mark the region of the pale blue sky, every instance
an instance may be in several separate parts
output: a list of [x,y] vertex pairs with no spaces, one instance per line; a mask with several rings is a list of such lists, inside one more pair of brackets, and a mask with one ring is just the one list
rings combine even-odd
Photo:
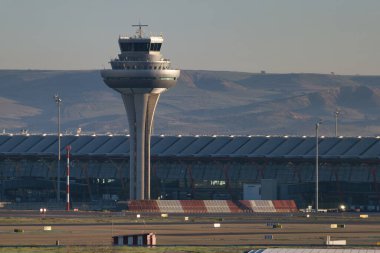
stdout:
[[303,72],[349,74],[380,74],[380,0],[374,0],[221,0],[142,0],[136,1],[118,0],[0,0],[0,69],[98,69],[108,65],[108,60],[118,54],[117,41],[119,34],[133,33],[135,29],[130,26],[140,21],[149,25],[149,31],[156,34],[163,33],[165,40],[163,51],[165,57],[172,60],[173,66],[184,69],[227,70],[253,72],[263,70],[274,73]]

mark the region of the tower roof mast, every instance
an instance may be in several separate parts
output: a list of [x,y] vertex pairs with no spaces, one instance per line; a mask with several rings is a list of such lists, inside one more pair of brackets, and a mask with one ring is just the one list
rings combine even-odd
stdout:
[[141,38],[142,38],[143,33],[142,28],[142,27],[146,27],[149,25],[142,25],[139,21],[139,24],[137,25],[132,25],[132,27],[138,27],[138,31],[137,29],[136,33],[140,39]]

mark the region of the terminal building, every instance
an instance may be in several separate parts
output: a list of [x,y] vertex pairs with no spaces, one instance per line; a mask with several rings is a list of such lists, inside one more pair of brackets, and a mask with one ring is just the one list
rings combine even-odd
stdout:
[[[315,188],[315,137],[259,136],[153,136],[151,140],[151,199],[201,199],[205,200],[220,199],[240,200],[245,199],[291,199],[296,201],[298,207],[303,208],[314,204]],[[320,137],[319,142],[319,208],[335,208],[342,204],[352,208],[359,208],[363,210],[378,210],[380,206],[380,137]],[[72,202],[80,202],[106,200],[129,200],[129,136],[121,135],[80,135],[64,135],[61,139],[62,156],[61,163],[61,199],[65,197],[66,171],[65,146],[71,145],[70,177],[71,197]],[[58,143],[56,135],[16,135],[2,134],[0,138],[0,201],[29,202],[55,201],[57,186],[56,182]]]

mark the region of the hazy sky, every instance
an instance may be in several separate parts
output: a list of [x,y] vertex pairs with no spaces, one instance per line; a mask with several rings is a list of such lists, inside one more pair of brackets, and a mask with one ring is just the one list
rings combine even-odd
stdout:
[[165,57],[172,60],[173,66],[184,69],[226,70],[256,72],[263,70],[274,73],[301,72],[351,74],[380,74],[380,0],[225,0],[140,0],[136,1],[120,0],[0,0],[0,69],[97,69],[109,66],[107,62],[118,53],[117,39],[120,34],[133,34],[135,30],[131,25],[140,22],[149,24],[148,31],[157,34],[164,34],[165,44],[162,50]]

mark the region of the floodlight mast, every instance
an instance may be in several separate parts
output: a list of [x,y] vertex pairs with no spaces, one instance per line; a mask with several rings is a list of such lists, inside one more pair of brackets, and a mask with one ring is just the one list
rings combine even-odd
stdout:
[[127,114],[129,126],[130,158],[130,200],[139,200],[150,199],[150,140],[152,131],[154,115],[157,103],[161,93],[176,85],[177,80],[180,74],[180,70],[170,68],[170,60],[164,59],[160,52],[161,47],[163,43],[163,36],[157,36],[145,37],[141,27],[148,26],[139,24],[132,27],[137,27],[136,36],[120,36],[118,41],[121,53],[117,56],[119,57],[110,61],[112,69],[101,70],[101,75],[105,83],[111,88],[117,91],[121,94]]
[[69,211],[70,211],[70,156],[71,146],[67,144],[66,149],[67,158],[66,177],[66,210]]
[[315,170],[315,212],[318,213],[319,207],[319,136],[318,138],[319,127],[322,122],[320,119],[316,124],[315,126],[316,136],[316,145],[315,168],[316,172]]
[[57,130],[58,146],[57,173],[57,202],[60,202],[60,168],[61,150],[61,134],[60,117],[61,111],[60,113],[61,108],[60,107],[62,100],[57,93],[55,96],[54,94],[54,99],[57,105]]

